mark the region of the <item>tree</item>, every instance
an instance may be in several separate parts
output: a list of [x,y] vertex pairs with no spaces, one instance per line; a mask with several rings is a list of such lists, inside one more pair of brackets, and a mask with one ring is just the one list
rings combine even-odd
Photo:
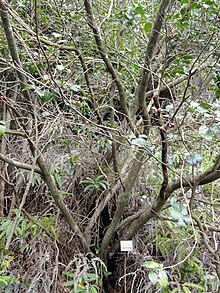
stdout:
[[[200,248],[215,260],[208,262],[207,270],[211,271],[211,266],[215,265],[215,277],[220,278],[219,257],[217,239],[218,204],[217,193],[220,174],[220,156],[218,148],[219,120],[219,19],[217,1],[171,1],[165,0],[148,3],[144,1],[109,1],[93,3],[88,0],[75,2],[63,1],[42,3],[35,1],[27,5],[22,1],[16,4],[0,1],[2,25],[5,37],[1,43],[1,94],[2,122],[7,124],[1,139],[1,202],[1,214],[4,220],[2,240],[7,252],[16,248],[16,236],[20,239],[33,239],[36,233],[39,243],[43,232],[47,235],[43,241],[52,241],[60,259],[66,264],[67,276],[73,279],[64,284],[71,287],[72,292],[97,292],[102,289],[103,273],[106,269],[113,275],[105,281],[106,292],[121,292],[117,282],[124,280],[124,292],[161,289],[165,292],[176,292],[177,287],[189,293],[189,287],[199,290],[217,290],[211,282],[206,282],[204,271],[199,270],[198,263],[204,261],[197,249]],[[46,271],[41,268],[40,278],[35,278],[36,267],[28,281],[29,290],[51,290],[56,292],[58,274],[52,271],[44,289],[38,286]],[[119,253],[120,240],[131,240],[135,243],[138,259],[134,254],[126,259],[124,254]],[[183,280],[168,281],[166,270],[170,274],[178,272]],[[14,279],[4,280],[7,269],[3,268],[3,286],[14,286]],[[198,277],[194,283],[189,266],[193,267]],[[189,247],[183,239],[183,245],[178,245],[178,237],[189,241]],[[120,264],[125,261],[125,272],[120,270]],[[148,257],[146,247],[154,252]],[[61,256],[60,251],[66,252],[68,257]],[[28,228],[18,230],[24,223]],[[56,269],[61,269],[56,261]],[[77,272],[77,262],[80,268]],[[126,268],[131,263],[131,269]]]

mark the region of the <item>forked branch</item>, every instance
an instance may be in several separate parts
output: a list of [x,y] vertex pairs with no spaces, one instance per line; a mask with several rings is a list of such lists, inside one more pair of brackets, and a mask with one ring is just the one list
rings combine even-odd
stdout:
[[146,51],[144,65],[144,69],[142,73],[141,80],[138,89],[135,104],[138,104],[138,113],[142,116],[145,128],[144,132],[148,134],[149,130],[150,119],[146,106],[146,92],[150,78],[151,74],[151,61],[153,57],[160,34],[162,27],[165,15],[170,2],[169,0],[162,0],[160,4],[156,19],[154,23],[151,35],[149,39]]

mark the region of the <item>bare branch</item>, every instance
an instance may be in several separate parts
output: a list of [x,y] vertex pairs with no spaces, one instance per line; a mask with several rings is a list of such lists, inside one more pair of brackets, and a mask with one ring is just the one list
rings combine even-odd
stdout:
[[[44,181],[47,185],[55,202],[59,208],[61,210],[62,214],[68,223],[72,231],[78,236],[83,247],[83,248],[86,252],[89,251],[89,245],[80,229],[76,223],[67,206],[64,204],[63,199],[48,169],[45,164],[44,160],[41,154],[38,154],[37,160],[36,161],[41,170],[41,174],[44,180]],[[36,149],[32,141],[29,139],[28,141],[33,155],[36,150]]]
[[152,31],[151,35],[149,39],[147,47],[145,56],[144,69],[142,73],[141,79],[135,100],[135,104],[138,104],[138,113],[142,116],[145,127],[144,133],[148,133],[149,132],[150,122],[150,118],[147,110],[146,105],[145,97],[148,84],[148,83],[150,79],[151,70],[150,72],[151,61],[154,55],[154,53],[162,27],[165,15],[170,2],[169,0],[162,0],[159,7],[158,12]]
[[[17,168],[18,168],[30,171],[32,170],[32,165],[30,165],[26,163],[19,162],[7,157],[1,153],[0,154],[0,160],[1,160],[7,163],[16,167]],[[35,173],[42,174],[41,169],[37,167],[35,167],[34,170]]]
[[21,86],[24,97],[31,103],[31,100],[29,92],[26,86],[27,84],[25,75],[18,69],[22,68],[15,39],[14,36],[12,26],[11,26],[7,7],[5,1],[1,0],[0,1],[0,13],[4,30],[7,40],[8,46],[15,68],[18,68],[17,73]]
[[130,114],[127,105],[124,88],[119,78],[117,73],[108,57],[102,41],[98,26],[97,27],[96,21],[94,17],[92,6],[90,0],[85,0],[84,3],[87,14],[88,23],[91,28],[93,31],[94,37],[101,57],[105,64],[108,71],[111,75],[113,80],[116,84],[118,91],[120,99],[120,104],[123,112],[133,132],[137,134],[137,129],[136,131],[135,126],[130,117]]

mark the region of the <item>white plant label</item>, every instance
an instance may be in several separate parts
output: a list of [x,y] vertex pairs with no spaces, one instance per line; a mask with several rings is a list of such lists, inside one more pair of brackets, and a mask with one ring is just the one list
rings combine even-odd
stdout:
[[133,241],[131,240],[123,240],[121,241],[120,242],[120,250],[125,252],[125,251],[129,252],[127,251],[132,251],[133,249]]

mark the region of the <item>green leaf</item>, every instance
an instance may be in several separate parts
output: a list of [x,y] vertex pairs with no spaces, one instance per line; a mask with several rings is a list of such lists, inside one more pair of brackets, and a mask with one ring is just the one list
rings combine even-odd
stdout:
[[145,10],[140,6],[139,6],[135,8],[134,13],[136,14],[145,15]]
[[80,181],[80,184],[87,183],[95,184],[94,183],[96,182],[91,178],[87,178],[85,179]]
[[162,288],[166,288],[167,287],[169,282],[168,283],[168,278],[167,274],[164,270],[160,270],[158,274],[159,279],[159,283]]
[[186,157],[186,162],[191,166],[193,166],[197,164],[198,163],[200,164],[203,160],[202,156],[198,153],[194,153],[196,154],[188,154]]
[[195,166],[197,162],[197,161],[194,155],[188,155],[186,158],[186,162],[191,166]]
[[199,284],[189,283],[184,283],[183,286],[192,287],[192,288],[196,288],[202,291],[205,291],[205,286]]
[[184,222],[188,225],[192,224],[192,219],[188,216],[187,216],[183,218]]
[[63,286],[68,287],[72,286],[77,282],[75,280],[72,280],[68,281],[62,284]]
[[54,171],[53,177],[56,184],[58,188],[61,186],[61,179],[60,175],[55,172]]
[[132,139],[131,143],[135,145],[143,146],[148,144],[148,142],[143,138],[139,137],[139,138]]
[[202,156],[198,153],[195,153],[194,156],[197,162],[197,163],[201,163],[203,160]]
[[174,290],[167,292],[170,293],[178,293],[180,291],[178,290],[180,289],[176,288]]
[[3,283],[6,285],[15,281],[17,279],[15,277],[11,276],[0,276],[0,284]]
[[216,99],[220,99],[220,89],[217,88],[215,91]]
[[63,274],[70,277],[75,277],[75,273],[70,272],[66,271],[64,271]]
[[179,24],[180,28],[183,29],[187,28],[189,26],[189,22],[187,21],[181,21]]
[[87,289],[85,288],[77,288],[75,292],[74,290],[74,293],[87,293]]
[[95,181],[99,181],[99,180],[104,178],[104,176],[102,175],[98,175],[95,179]]
[[175,220],[177,220],[182,216],[180,212],[174,209],[171,209],[171,217]]
[[177,206],[177,203],[175,198],[173,196],[170,200],[171,206],[173,207]]
[[84,190],[85,191],[87,191],[95,187],[93,186],[95,185],[89,185],[85,187]]
[[43,103],[46,102],[47,102],[53,97],[51,93],[49,92],[38,89],[35,89],[35,92],[39,95],[40,99]]
[[211,108],[213,108],[211,107],[213,106],[208,103],[204,101],[201,101],[199,104],[199,106],[207,110]]
[[175,49],[177,45],[177,41],[175,39],[171,39],[169,43],[171,49]]
[[151,269],[160,269],[164,266],[163,265],[152,261],[147,261],[143,263],[144,266]]
[[158,281],[158,276],[155,272],[151,271],[150,271],[148,275],[149,278],[153,285],[155,285]]
[[209,128],[205,126],[201,126],[199,129],[199,134],[209,141],[213,140],[212,139],[212,136],[210,128]]
[[218,124],[213,124],[210,128],[210,130],[214,133],[218,133],[220,130],[220,128]]
[[70,86],[70,90],[72,90],[72,91],[77,93],[77,91],[78,93],[81,89],[80,85],[74,84]]
[[191,293],[191,292],[187,287],[183,286],[183,289],[184,293]]
[[215,4],[215,2],[210,0],[206,0],[205,3],[207,5],[211,6]]
[[152,23],[150,22],[146,22],[148,23],[145,23],[144,27],[144,31],[148,32],[149,31],[152,29]]
[[107,182],[103,183],[104,182],[99,182],[100,186],[102,186],[104,190],[106,190],[108,186],[108,183]]
[[192,9],[200,9],[202,7],[201,4],[200,4],[197,2],[193,2],[192,5],[191,3],[189,7]]
[[90,284],[89,287],[89,293],[98,293],[98,292],[95,285]]
[[62,86],[65,82],[65,80],[63,79],[55,79],[55,82],[60,86]]
[[6,285],[9,283],[1,277],[0,278],[0,286],[2,282],[3,283]]
[[0,137],[4,135],[6,131],[6,122],[4,120],[0,120]]
[[185,74],[185,70],[183,66],[181,66],[177,67],[174,71],[174,73],[183,74]]
[[183,219],[183,217],[180,217],[178,220],[178,224],[179,228],[182,228],[186,225]]
[[94,273],[87,273],[86,276],[89,280],[90,281],[96,281],[98,277],[99,276]]
[[53,97],[52,94],[48,93],[50,92],[45,92],[44,95],[43,94],[40,98],[43,103],[46,103],[47,102]]

